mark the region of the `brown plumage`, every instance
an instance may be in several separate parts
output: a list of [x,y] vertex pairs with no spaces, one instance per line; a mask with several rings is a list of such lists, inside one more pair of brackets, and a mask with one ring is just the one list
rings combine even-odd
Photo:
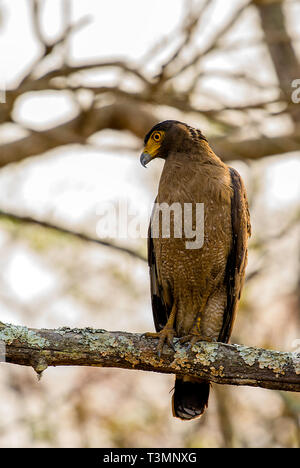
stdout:
[[[214,154],[207,141],[200,131],[178,121],[165,121],[152,128],[145,138],[145,147],[140,161],[144,165],[157,156],[165,159],[156,200],[157,203],[180,204],[184,213],[184,203],[191,203],[194,211],[193,226],[195,228],[195,212],[197,203],[204,203],[204,241],[201,248],[188,249],[184,228],[182,237],[176,237],[172,225],[179,221],[171,212],[171,229],[169,237],[162,237],[162,230],[156,238],[151,235],[151,222],[149,227],[148,250],[153,316],[157,333],[147,333],[148,336],[159,338],[158,349],[159,356],[166,341],[171,347],[175,335],[191,345],[198,340],[229,342],[237,306],[243,285],[247,260],[247,240],[250,235],[250,222],[246,194],[243,183],[237,171],[227,166]],[[209,383],[193,378],[176,376],[175,387],[173,398],[173,412],[174,416],[187,420],[200,416],[207,405],[209,394]],[[152,219],[158,219],[159,207],[155,204]]]

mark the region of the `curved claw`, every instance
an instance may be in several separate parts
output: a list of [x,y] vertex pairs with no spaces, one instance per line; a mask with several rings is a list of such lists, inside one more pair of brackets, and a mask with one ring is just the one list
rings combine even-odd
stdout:
[[180,343],[182,344],[189,343],[187,349],[188,350],[190,350],[195,343],[202,340],[202,337],[199,335],[194,334],[190,334],[179,338]]
[[165,343],[165,341],[174,352],[175,352],[175,348],[173,343],[173,339],[175,334],[175,330],[172,328],[167,328],[165,327],[159,332],[154,333],[150,332],[145,333],[144,336],[152,338],[158,338],[159,341],[157,347],[157,354],[160,359],[162,353],[163,347]]
[[169,346],[174,352],[176,351],[175,348],[173,341],[174,336],[173,336],[171,341],[168,337],[167,340],[167,342]]

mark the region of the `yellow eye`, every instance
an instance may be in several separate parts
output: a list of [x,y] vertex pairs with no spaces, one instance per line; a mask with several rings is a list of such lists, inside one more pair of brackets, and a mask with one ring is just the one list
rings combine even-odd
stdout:
[[159,132],[155,132],[152,136],[152,137],[156,142],[160,141],[161,137],[161,133]]

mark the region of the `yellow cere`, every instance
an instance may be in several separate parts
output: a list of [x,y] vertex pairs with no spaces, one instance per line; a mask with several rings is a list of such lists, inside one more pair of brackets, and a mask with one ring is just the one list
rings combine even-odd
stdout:
[[154,131],[151,135],[144,149],[144,152],[149,154],[152,156],[150,157],[155,157],[157,154],[161,145],[165,132],[163,131]]

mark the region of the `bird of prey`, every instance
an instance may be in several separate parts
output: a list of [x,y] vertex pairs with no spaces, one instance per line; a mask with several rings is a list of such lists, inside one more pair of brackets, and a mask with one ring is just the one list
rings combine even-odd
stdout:
[[[145,334],[158,339],[158,356],[166,343],[173,348],[173,337],[179,337],[181,342],[187,342],[192,346],[197,340],[228,342],[230,337],[237,307],[244,281],[247,258],[247,244],[251,231],[247,199],[244,185],[240,176],[236,170],[227,166],[213,151],[201,131],[179,121],[169,120],[156,124],[147,134],[144,141],[144,149],[139,160],[143,166],[158,157],[165,160],[149,228],[148,239],[148,256],[153,314],[156,332]],[[183,420],[190,420],[200,416],[207,407],[210,387],[209,383],[199,379],[186,376],[176,376],[172,405],[173,415]],[[192,206],[192,226],[195,227],[197,206],[204,206],[203,222],[204,228],[202,245],[195,249],[182,227],[182,235],[179,236],[175,226],[180,220],[170,208],[170,222],[173,223],[168,234],[163,234],[161,206],[182,207],[181,213],[184,218],[184,206]],[[153,220],[159,212],[159,231],[153,236]]]

